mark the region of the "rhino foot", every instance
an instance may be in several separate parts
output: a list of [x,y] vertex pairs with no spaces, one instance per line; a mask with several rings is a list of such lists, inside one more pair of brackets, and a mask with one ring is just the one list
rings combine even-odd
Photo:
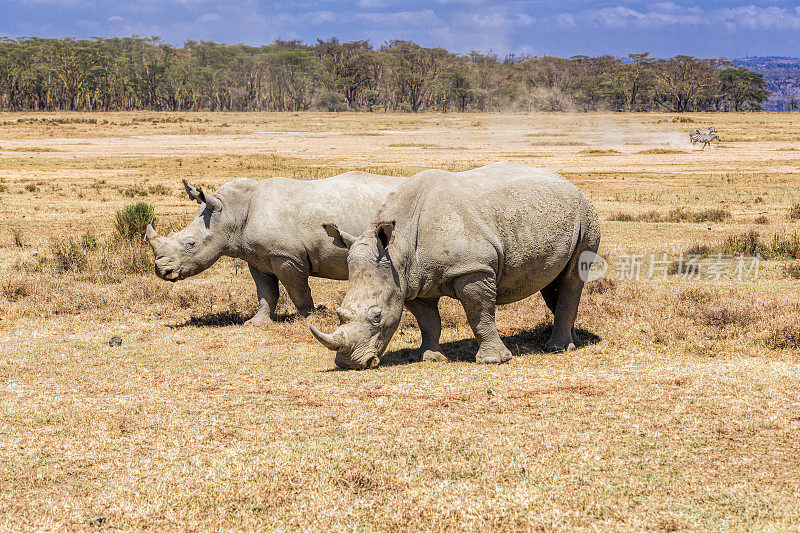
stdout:
[[545,347],[543,351],[550,353],[560,353],[575,350],[577,346],[572,342],[562,343],[552,342],[548,342]]
[[476,355],[476,362],[486,364],[498,364],[507,362],[512,359],[512,353],[504,346],[499,350],[493,347],[489,348],[481,347]]
[[421,356],[421,361],[432,362],[444,362],[448,360],[444,353],[440,351],[434,350],[425,350]]
[[274,323],[270,317],[258,314],[243,323],[245,326],[254,327],[271,327]]

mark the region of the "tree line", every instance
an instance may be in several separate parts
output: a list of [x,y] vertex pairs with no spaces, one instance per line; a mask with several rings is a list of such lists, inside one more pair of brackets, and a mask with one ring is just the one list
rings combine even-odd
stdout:
[[624,58],[608,56],[538,57],[510,55],[505,57],[477,52],[454,54],[442,48],[428,48],[404,40],[389,41],[376,50],[368,41],[341,42],[334,38],[309,44],[298,41],[276,41],[266,46],[230,45],[207,41],[187,41],[180,48],[158,39],[134,36],[125,38],[61,39],[32,38],[0,39],[0,108],[7,110],[132,110],[299,111],[308,109],[382,111],[581,111],[604,110],[631,111],[726,111],[759,110],[769,95],[762,75],[724,60],[678,55],[668,59],[651,58],[648,53],[631,54]]

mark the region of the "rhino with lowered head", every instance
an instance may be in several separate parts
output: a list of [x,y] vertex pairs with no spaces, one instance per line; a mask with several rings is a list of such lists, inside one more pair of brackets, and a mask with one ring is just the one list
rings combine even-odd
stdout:
[[495,305],[518,301],[540,291],[554,316],[553,334],[546,345],[548,351],[572,350],[578,342],[573,328],[583,284],[579,271],[579,258],[583,252],[596,252],[601,238],[596,211],[583,193],[564,178],[548,170],[502,162],[459,173],[428,169],[415,175],[390,193],[366,230],[357,238],[330,226],[328,231],[351,245],[348,256],[349,280],[345,299],[337,311],[341,324],[333,334],[322,333],[311,325],[313,335],[336,354],[335,362],[339,367],[360,369],[377,366],[399,323],[404,305],[414,314],[422,334],[422,359],[444,359],[439,343],[441,324],[437,302],[443,295],[460,300],[479,346],[476,361],[484,363],[508,362],[512,355],[500,339],[495,323]]
[[252,325],[267,325],[272,324],[281,282],[301,316],[307,316],[315,309],[308,283],[309,276],[342,280],[347,279],[347,246],[340,240],[333,240],[320,230],[321,223],[331,219],[340,220],[344,230],[360,234],[389,192],[406,179],[359,172],[347,173],[319,180],[295,180],[279,177],[260,180],[242,178],[227,182],[212,195],[183,182],[190,199],[197,201],[200,207],[194,220],[185,228],[161,237],[148,225],[146,237],[154,252],[156,273],[159,277],[174,282],[197,274],[212,266],[222,255],[246,260],[255,283],[259,305],[257,313],[246,323]]

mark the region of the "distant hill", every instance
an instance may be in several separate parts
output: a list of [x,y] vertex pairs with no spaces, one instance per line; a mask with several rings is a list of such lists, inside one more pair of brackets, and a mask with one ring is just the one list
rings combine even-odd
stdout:
[[764,109],[775,111],[786,111],[790,109],[789,100],[794,97],[800,100],[800,58],[794,57],[747,57],[730,60],[735,64],[763,74],[768,86],[768,90],[772,93],[768,101],[764,105]]

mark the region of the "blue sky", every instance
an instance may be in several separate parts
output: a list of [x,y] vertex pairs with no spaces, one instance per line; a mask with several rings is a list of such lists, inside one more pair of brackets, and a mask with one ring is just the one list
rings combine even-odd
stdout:
[[409,39],[427,46],[441,46],[456,52],[475,50],[535,55],[618,54],[647,51],[658,57],[686,54],[708,57],[739,57],[749,55],[800,55],[800,3],[782,1],[693,1],[641,2],[570,0],[559,2],[548,0],[517,0],[501,2],[478,0],[361,0],[353,2],[334,0],[291,2],[256,0],[0,0],[0,36],[76,37],[145,35],[157,35],[178,46],[186,39],[201,39],[232,43],[264,44],[279,38],[309,41],[336,36],[343,40],[368,39],[376,46],[392,38]]

